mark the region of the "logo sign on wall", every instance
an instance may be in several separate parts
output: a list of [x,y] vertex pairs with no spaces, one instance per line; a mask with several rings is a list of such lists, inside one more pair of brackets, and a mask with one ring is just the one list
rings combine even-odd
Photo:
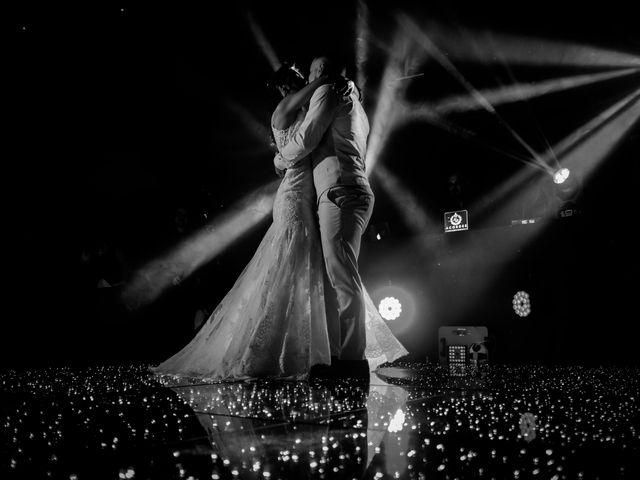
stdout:
[[445,233],[457,231],[468,230],[468,214],[467,210],[458,210],[460,211],[445,212],[444,217],[444,229]]

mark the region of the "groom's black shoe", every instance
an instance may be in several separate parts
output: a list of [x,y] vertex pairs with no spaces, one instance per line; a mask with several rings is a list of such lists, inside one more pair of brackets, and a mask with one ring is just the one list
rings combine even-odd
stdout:
[[336,357],[331,357],[331,365],[322,364],[312,366],[310,370],[309,379],[344,380],[368,381],[370,377],[368,360],[341,360]]
[[309,377],[311,380],[318,379],[335,379],[336,377],[335,369],[333,366],[333,356],[332,359],[332,365],[320,364],[314,365],[310,368]]
[[369,365],[367,359],[361,360],[338,360],[332,365],[335,369],[338,375],[343,378],[368,379],[370,374],[369,371]]

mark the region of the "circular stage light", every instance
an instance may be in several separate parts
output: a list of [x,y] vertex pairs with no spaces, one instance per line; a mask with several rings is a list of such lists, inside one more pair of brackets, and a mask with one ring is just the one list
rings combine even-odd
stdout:
[[560,168],[560,169],[556,171],[553,177],[554,183],[558,184],[562,184],[563,183],[568,179],[570,174],[570,170],[567,168]]
[[524,291],[518,291],[514,296],[512,302],[514,311],[518,315],[522,317],[528,316],[531,312],[531,307],[529,294]]
[[[367,307],[375,311],[396,335],[400,335],[411,330],[416,322],[416,300],[411,292],[417,290],[421,295],[425,295],[413,285],[395,285],[387,280],[386,284],[378,285],[372,287],[370,297],[371,304]],[[421,311],[422,316],[427,314]],[[424,296],[421,301],[425,301]]]
[[402,312],[402,306],[400,302],[397,298],[393,297],[384,297],[380,302],[378,309],[380,314],[384,319],[389,321],[394,320],[398,318]]

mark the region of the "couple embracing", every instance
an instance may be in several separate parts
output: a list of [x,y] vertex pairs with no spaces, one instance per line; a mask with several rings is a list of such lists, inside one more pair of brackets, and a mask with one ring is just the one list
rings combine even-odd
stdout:
[[233,286],[188,345],[152,370],[156,373],[213,380],[237,380],[251,378],[281,378],[306,379],[309,375],[323,377],[368,377],[370,371],[382,363],[394,360],[408,353],[385,324],[362,284],[358,269],[361,237],[371,216],[374,198],[365,170],[365,155],[369,124],[355,85],[340,75],[342,68],[330,58],[324,56],[313,59],[307,83],[297,68],[285,65],[276,72],[272,83],[283,97],[272,114],[271,127],[278,151],[273,162],[282,179],[274,200],[273,221],[252,258]]

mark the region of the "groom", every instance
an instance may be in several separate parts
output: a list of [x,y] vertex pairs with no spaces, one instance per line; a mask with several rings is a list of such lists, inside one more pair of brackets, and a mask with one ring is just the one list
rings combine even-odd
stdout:
[[[352,376],[368,376],[368,366],[365,356],[366,339],[365,334],[365,309],[362,284],[358,269],[358,259],[362,235],[370,219],[374,203],[374,197],[365,172],[365,156],[369,122],[355,90],[347,97],[340,97],[329,83],[317,88],[310,101],[308,112],[296,134],[276,157],[275,162],[281,165],[283,160],[291,162],[311,154],[314,181],[317,198],[319,225],[326,272],[337,300],[337,309],[327,304],[328,329],[332,360],[331,373]],[[310,67],[309,82],[324,74],[339,75],[342,69],[332,58],[321,56],[314,59]],[[332,293],[326,291],[325,298]]]

